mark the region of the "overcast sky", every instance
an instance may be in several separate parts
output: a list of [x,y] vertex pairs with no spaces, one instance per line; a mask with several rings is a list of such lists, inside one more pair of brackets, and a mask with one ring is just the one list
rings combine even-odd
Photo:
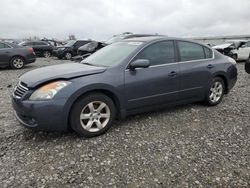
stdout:
[[155,0],[0,0],[0,38],[22,38],[31,36],[48,37],[63,39],[67,38],[69,34],[73,34],[79,39],[90,38],[100,40],[105,40],[113,35],[127,31],[135,33],[157,33],[172,36],[206,36],[223,35],[250,34],[250,0]]

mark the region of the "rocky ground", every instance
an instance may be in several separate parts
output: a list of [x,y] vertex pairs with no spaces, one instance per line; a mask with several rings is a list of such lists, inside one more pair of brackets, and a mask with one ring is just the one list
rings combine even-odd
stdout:
[[109,132],[102,136],[89,139],[81,138],[73,133],[58,133],[34,132],[22,127],[14,118],[9,95],[17,81],[18,75],[35,68],[52,64],[64,63],[61,61],[52,59],[48,60],[41,58],[35,63],[22,70],[14,70],[4,69],[0,70],[0,179],[1,187],[136,187],[250,187],[250,76],[244,72],[244,63],[238,64],[239,76],[237,84],[229,95],[225,97],[222,103],[215,107],[207,107],[200,104],[186,105],[151,113],[147,113],[130,117],[125,120],[116,122]]

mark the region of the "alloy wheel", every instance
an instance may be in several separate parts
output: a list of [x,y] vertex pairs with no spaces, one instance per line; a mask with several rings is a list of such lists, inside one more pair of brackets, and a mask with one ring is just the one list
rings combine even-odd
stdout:
[[82,112],[81,110],[80,118],[81,126],[86,130],[90,132],[97,132],[104,128],[108,123],[110,119],[111,115],[111,113],[110,109],[107,104],[101,101],[94,101],[89,103],[83,108]]
[[217,81],[215,82],[214,82],[210,89],[210,93],[209,98],[210,99],[212,103],[214,103],[218,102],[221,98],[223,94],[223,86],[221,82]]
[[24,65],[24,61],[20,58],[15,58],[12,63],[14,67],[14,68],[19,69],[23,67]]
[[67,60],[71,59],[72,56],[71,53],[66,53],[65,56]]
[[49,58],[51,55],[51,53],[47,51],[44,52],[44,57],[47,58]]

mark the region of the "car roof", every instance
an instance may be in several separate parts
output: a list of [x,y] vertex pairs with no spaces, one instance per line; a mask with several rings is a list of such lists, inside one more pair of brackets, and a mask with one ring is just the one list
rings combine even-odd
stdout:
[[150,36],[146,37],[140,37],[125,39],[125,41],[129,41],[133,42],[131,41],[138,42],[143,42],[147,43],[155,41],[168,40],[176,40],[189,42],[196,43],[201,45],[206,46],[210,48],[212,48],[207,45],[193,40],[182,38],[171,37],[163,36]]

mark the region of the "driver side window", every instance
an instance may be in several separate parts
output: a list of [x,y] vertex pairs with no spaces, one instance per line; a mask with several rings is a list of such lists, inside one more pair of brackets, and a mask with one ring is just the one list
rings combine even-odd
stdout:
[[165,41],[161,42],[158,42],[151,45],[147,47],[137,55],[136,59],[146,59],[150,61],[150,66],[166,64],[175,62],[175,57],[174,42],[172,41]]

